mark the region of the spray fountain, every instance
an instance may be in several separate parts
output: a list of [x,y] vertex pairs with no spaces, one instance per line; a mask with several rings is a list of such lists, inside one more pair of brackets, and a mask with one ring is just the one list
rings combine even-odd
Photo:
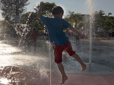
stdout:
[[[32,13],[30,13],[27,20],[25,24],[15,23],[17,24],[11,24],[11,25],[15,30],[18,36],[19,34],[19,40],[20,38],[19,43],[17,47],[13,47],[11,43],[11,46],[10,44],[13,40],[14,43],[16,39],[10,40],[11,41],[5,40],[9,42],[11,42],[6,44],[0,41],[0,50],[3,50],[0,53],[0,58],[1,56],[0,63],[3,66],[0,66],[2,69],[1,73],[2,75],[0,80],[0,84],[2,84],[9,85],[7,84],[16,85],[49,85],[49,84],[51,81],[51,76],[48,76],[51,74],[50,70],[51,66],[50,59],[51,53],[50,55],[51,50],[50,49],[51,47],[45,43],[42,43],[45,41],[38,39],[37,42],[38,48],[36,49],[37,51],[38,52],[34,55],[30,53],[34,51],[33,50],[26,52],[21,48],[26,46],[20,44],[25,40],[27,35],[31,30],[31,29],[27,23],[28,23],[29,19],[30,18]],[[50,53],[49,54],[49,55],[46,54]],[[44,54],[42,53],[45,52]],[[33,47],[32,45],[31,47]],[[45,46],[45,50],[44,48]],[[29,49],[31,49],[30,47]]]
[[89,50],[90,51],[89,54],[89,69],[91,69],[91,65],[92,51],[92,30],[94,23],[93,24],[94,16],[94,7],[93,0],[86,0],[87,5],[88,5],[89,10],[90,14],[89,12],[90,16],[90,23],[89,36],[90,43]]

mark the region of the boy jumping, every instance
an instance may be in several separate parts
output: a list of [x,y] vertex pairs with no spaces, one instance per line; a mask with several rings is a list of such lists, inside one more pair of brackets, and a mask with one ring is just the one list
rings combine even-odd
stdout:
[[64,15],[64,10],[61,8],[63,7],[57,6],[52,9],[52,13],[54,17],[55,18],[50,18],[42,16],[41,13],[44,6],[44,2],[40,2],[40,7],[38,11],[38,14],[37,15],[41,22],[47,26],[48,33],[50,40],[51,44],[52,42],[55,58],[55,62],[56,62],[60,72],[61,72],[62,76],[62,82],[59,84],[64,84],[64,83],[68,78],[64,70],[64,67],[62,63],[62,52],[65,51],[76,60],[80,63],[82,68],[81,71],[84,71],[86,69],[86,65],[85,65],[77,54],[72,49],[70,42],[67,37],[63,31],[64,27],[66,29],[70,29],[71,31],[75,33],[81,38],[86,38],[85,35],[80,34],[80,33],[71,26],[68,22],[63,19],[62,20],[63,13]]

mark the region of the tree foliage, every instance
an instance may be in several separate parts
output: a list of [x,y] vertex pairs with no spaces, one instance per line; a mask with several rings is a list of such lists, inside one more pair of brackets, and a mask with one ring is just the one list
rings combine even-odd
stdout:
[[[44,26],[40,21],[37,16],[37,12],[39,8],[39,3],[38,5],[35,9],[34,7],[35,12],[28,12],[22,15],[21,18],[21,23],[28,24],[29,24],[29,26],[36,28],[40,29],[39,30],[43,29]],[[51,15],[52,9],[53,7],[57,5],[54,3],[52,3],[46,2],[44,7],[42,11],[42,15],[50,17],[53,15]]]
[[83,20],[81,14],[77,13],[76,13],[69,11],[69,15],[67,15],[64,19],[68,21],[69,23],[73,25],[73,23],[77,24],[74,26],[77,27],[81,28],[83,25]]
[[28,1],[29,0],[1,0],[2,5],[1,9],[2,11],[2,15],[6,20],[10,21],[14,19],[15,19],[16,13],[20,13],[20,14],[24,12],[25,10],[25,8],[24,7],[29,4]]
[[80,28],[82,28],[84,26],[84,22],[82,21],[81,21],[77,23],[77,27]]
[[[50,17],[52,16],[51,12],[52,14],[52,8],[56,6],[56,5],[57,4],[53,3],[46,2],[44,7],[42,11],[42,15]],[[40,6],[39,5],[34,9],[37,13],[37,9],[38,10]]]
[[[94,14],[94,20],[93,24],[94,24],[93,30],[97,31],[98,27],[101,26],[105,32],[107,32],[112,29],[114,29],[114,17],[109,15],[112,15],[112,13],[108,13],[108,15],[105,15],[105,12],[102,10],[99,11],[96,11]],[[84,27],[84,26],[86,23],[86,26],[89,30],[90,20],[88,19],[85,24],[84,18],[83,20],[83,14],[76,13],[69,11],[69,13],[64,19],[68,21],[72,26],[74,22],[76,24],[76,28],[77,26],[79,28]]]
[[96,11],[94,15],[95,20],[94,23],[95,28],[99,28],[97,27],[102,26],[105,20],[105,15],[104,11],[100,10],[99,12]]
[[114,29],[114,23],[113,25],[114,21],[114,17],[109,16],[113,13],[108,13],[108,15],[105,15],[104,11],[100,10],[98,13],[96,10],[95,15],[94,19],[95,18],[94,24],[96,31],[98,27],[101,26],[105,32],[109,31],[110,29]]

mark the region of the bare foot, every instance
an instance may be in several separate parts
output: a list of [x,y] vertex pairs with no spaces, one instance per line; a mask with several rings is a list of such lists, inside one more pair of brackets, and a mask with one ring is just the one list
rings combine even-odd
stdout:
[[81,71],[84,71],[86,69],[86,65],[84,64],[83,63]]
[[62,82],[59,84],[64,84],[65,82],[68,78],[69,77],[66,76],[62,77]]

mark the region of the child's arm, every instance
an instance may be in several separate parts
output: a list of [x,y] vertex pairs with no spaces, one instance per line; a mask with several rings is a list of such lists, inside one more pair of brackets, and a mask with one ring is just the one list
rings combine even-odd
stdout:
[[75,29],[71,26],[70,26],[67,28],[76,34],[81,38],[84,39],[82,38],[87,38],[85,35],[80,33]]
[[40,7],[38,11],[37,17],[40,19],[40,17],[42,10],[44,6],[44,2],[40,2]]

